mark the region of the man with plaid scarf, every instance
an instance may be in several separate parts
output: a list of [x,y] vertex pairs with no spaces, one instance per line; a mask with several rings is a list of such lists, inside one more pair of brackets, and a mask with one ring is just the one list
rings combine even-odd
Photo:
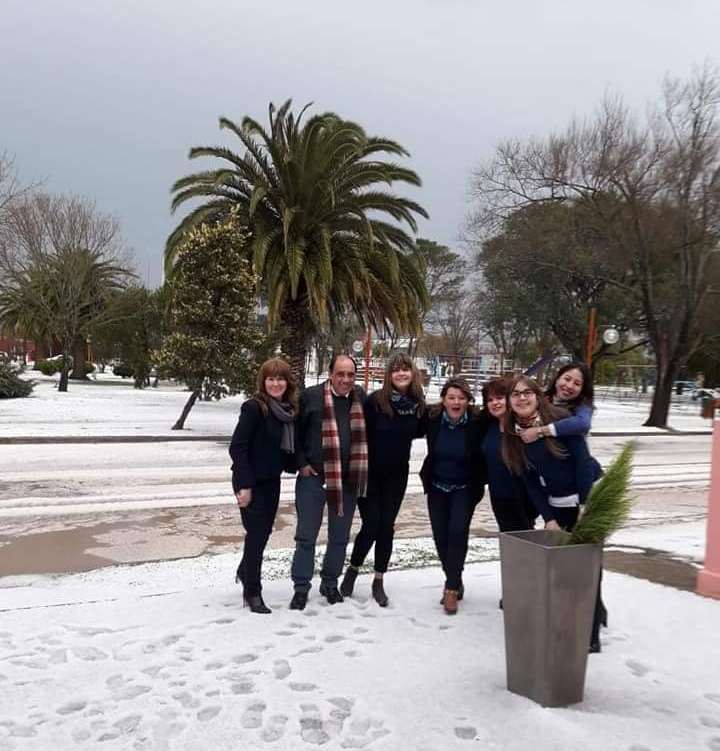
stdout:
[[338,589],[338,578],[344,566],[347,545],[357,498],[365,495],[367,482],[367,445],[363,407],[366,393],[355,385],[356,363],[349,355],[335,355],[330,362],[330,377],[326,382],[304,389],[300,399],[300,410],[297,422],[296,459],[299,470],[296,482],[296,545],[291,572],[295,592],[289,608],[301,610],[306,606],[314,570],[315,547],[326,504],[328,509],[328,543],[322,566],[320,592],[331,605],[344,600]]

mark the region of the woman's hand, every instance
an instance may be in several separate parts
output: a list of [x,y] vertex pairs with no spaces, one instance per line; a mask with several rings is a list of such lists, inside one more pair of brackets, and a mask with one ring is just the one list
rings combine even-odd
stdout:
[[317,472],[310,464],[303,466],[300,470],[300,475],[305,478],[312,476],[317,476]]
[[531,427],[525,429],[520,432],[520,436],[524,443],[531,443],[537,440],[542,437],[541,428],[537,427]]
[[244,488],[236,492],[237,505],[240,509],[245,508],[249,506],[252,500],[252,488]]
[[552,530],[557,531],[561,530],[561,528],[557,521],[553,519],[550,520],[545,522],[545,527],[543,527],[547,530]]

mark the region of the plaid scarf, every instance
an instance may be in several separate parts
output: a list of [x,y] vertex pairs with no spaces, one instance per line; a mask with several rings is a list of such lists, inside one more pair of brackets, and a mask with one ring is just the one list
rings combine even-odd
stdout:
[[[334,410],[333,397],[330,381],[326,381],[324,389],[324,408],[322,426],[322,448],[327,502],[335,506],[339,517],[343,515],[343,488],[340,440]],[[367,484],[368,454],[364,413],[359,399],[353,393],[350,409],[351,444],[350,451],[349,482],[357,497],[364,496]]]

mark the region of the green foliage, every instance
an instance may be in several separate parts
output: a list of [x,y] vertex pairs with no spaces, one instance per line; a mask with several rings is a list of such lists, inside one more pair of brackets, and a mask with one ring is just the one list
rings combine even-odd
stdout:
[[34,383],[19,377],[23,369],[18,369],[10,363],[0,360],[0,398],[13,398],[26,397],[30,395],[34,387]]
[[407,150],[392,140],[367,135],[361,126],[328,112],[303,120],[304,110],[296,117],[288,100],[279,110],[269,105],[270,130],[246,116],[240,125],[221,117],[219,126],[237,136],[245,152],[240,155],[225,147],[197,147],[190,150],[190,158],[211,157],[224,161],[218,168],[189,175],[173,184],[173,210],[188,201],[202,200],[182,221],[166,242],[166,265],[170,277],[180,243],[189,231],[203,222],[224,217],[234,208],[240,221],[252,234],[245,253],[260,281],[268,307],[269,327],[283,326],[283,348],[288,352],[292,368],[300,377],[304,372],[304,355],[310,340],[323,328],[333,328],[338,321],[353,316],[364,328],[371,323],[378,331],[387,326],[409,332],[418,328],[421,310],[426,305],[426,290],[412,239],[403,228],[403,224],[416,231],[416,215],[427,217],[425,210],[412,200],[395,195],[389,188],[397,182],[420,186],[417,173],[381,157],[407,157]]
[[263,336],[256,322],[257,279],[251,271],[245,253],[248,234],[239,224],[233,212],[225,221],[202,225],[190,231],[178,249],[172,279],[169,284],[169,323],[170,329],[154,359],[160,371],[165,375],[185,382],[192,392],[213,399],[241,391],[252,392],[258,356],[263,350]]
[[602,478],[595,484],[585,505],[585,510],[567,540],[567,544],[581,544],[585,543],[602,544],[627,521],[633,500],[628,494],[629,484],[635,447],[635,442],[627,442],[620,453],[608,468]]
[[57,360],[48,360],[40,361],[35,364],[35,369],[47,376],[53,375],[62,369],[62,358]]

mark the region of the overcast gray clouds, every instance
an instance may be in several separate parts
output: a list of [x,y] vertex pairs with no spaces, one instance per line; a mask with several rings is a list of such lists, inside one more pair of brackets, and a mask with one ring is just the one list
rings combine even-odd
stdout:
[[175,179],[201,166],[186,159],[189,146],[220,142],[217,116],[266,118],[267,103],[292,97],[298,105],[314,100],[317,110],[331,110],[361,123],[370,132],[396,139],[412,152],[411,164],[425,183],[414,195],[432,215],[420,228],[423,235],[450,244],[455,242],[467,210],[466,197],[470,170],[501,138],[544,133],[563,126],[573,114],[591,113],[608,87],[621,91],[629,102],[639,106],[657,96],[664,73],[687,76],[695,63],[718,62],[719,0],[605,0],[601,2],[532,0],[363,0],[353,3],[342,0],[277,0],[273,3],[110,0],[3,0],[0,11],[0,149],[14,154],[23,179],[45,178],[48,190],[74,192],[96,198],[99,207],[117,216],[138,260],[140,274],[153,284],[159,282],[163,241],[175,222],[169,213],[169,187]]

